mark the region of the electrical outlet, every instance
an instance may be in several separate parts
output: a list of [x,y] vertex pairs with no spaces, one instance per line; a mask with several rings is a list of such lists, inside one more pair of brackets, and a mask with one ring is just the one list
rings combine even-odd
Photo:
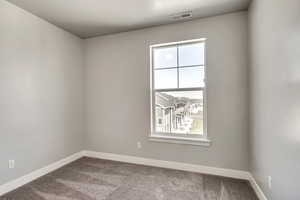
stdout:
[[268,176],[268,185],[269,189],[272,189],[272,177],[270,176]]
[[11,169],[15,168],[15,160],[10,160],[9,159],[8,164],[9,169]]
[[137,142],[137,148],[140,149],[142,148],[142,146],[141,142]]

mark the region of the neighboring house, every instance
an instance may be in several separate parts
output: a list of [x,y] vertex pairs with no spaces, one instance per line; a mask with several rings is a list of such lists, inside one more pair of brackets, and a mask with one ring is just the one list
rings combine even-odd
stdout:
[[200,99],[191,99],[184,97],[176,97],[169,95],[165,93],[156,93],[156,132],[171,132],[189,134],[187,133],[202,134],[198,132],[203,132],[198,128],[194,125],[203,123],[203,106]]

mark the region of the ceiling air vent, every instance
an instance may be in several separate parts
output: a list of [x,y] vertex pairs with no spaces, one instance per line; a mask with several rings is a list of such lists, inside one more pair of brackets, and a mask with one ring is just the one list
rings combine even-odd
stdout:
[[174,14],[171,16],[173,20],[180,20],[192,18],[192,11],[186,11],[188,12],[183,12]]

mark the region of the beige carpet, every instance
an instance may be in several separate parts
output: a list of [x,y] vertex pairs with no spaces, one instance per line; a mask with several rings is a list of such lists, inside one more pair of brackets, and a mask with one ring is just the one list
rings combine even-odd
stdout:
[[1,197],[0,200],[258,200],[247,181],[237,180],[221,177],[174,170],[151,167],[104,160],[88,158],[82,158],[64,167],[38,179],[35,181],[20,188]]

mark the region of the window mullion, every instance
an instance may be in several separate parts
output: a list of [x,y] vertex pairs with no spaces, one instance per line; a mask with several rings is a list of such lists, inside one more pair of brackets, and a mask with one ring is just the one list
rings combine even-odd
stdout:
[[[176,49],[177,57],[176,55],[177,61],[177,87],[179,90],[179,49],[178,45],[176,45]],[[171,119],[170,128],[170,133],[172,133],[172,128],[173,124]],[[172,113],[170,110],[171,114],[172,116]],[[175,119],[176,121],[176,118]]]
[[181,92],[188,91],[203,91],[206,89],[203,87],[199,87],[195,88],[178,88],[162,89],[154,89],[155,92],[176,92],[176,91],[178,92],[183,91]]
[[177,46],[177,88],[179,88],[179,47],[177,44],[176,48]]

